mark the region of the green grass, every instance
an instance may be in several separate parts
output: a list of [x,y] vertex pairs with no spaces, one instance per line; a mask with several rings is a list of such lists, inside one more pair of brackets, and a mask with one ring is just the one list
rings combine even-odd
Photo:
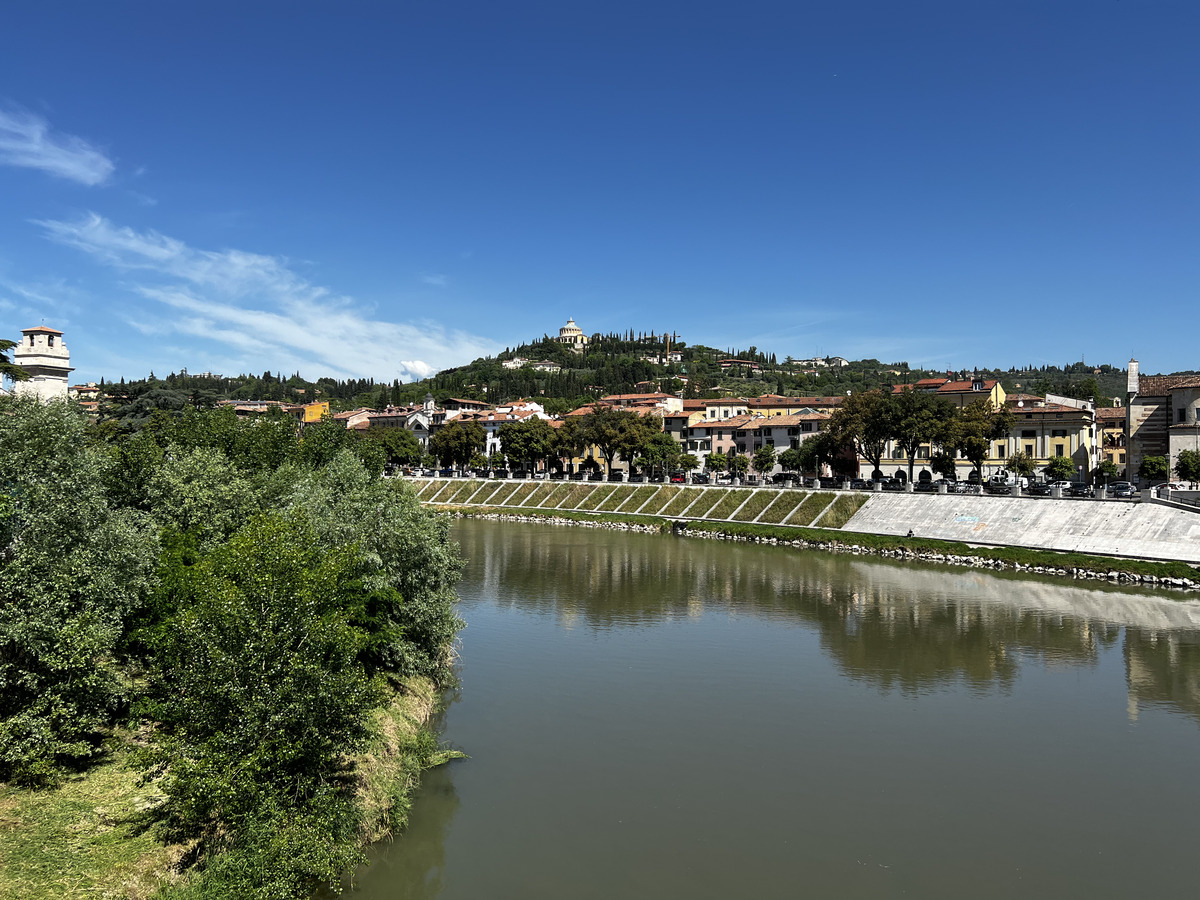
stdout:
[[616,489],[616,485],[598,484],[593,484],[594,490],[579,504],[578,509],[583,510],[596,510],[613,494]]
[[516,511],[510,508],[488,507],[479,507],[471,510],[472,515],[496,514],[501,515],[517,513],[523,517],[549,519],[564,519],[573,521],[618,524],[627,524],[649,525],[661,531],[670,531],[670,523],[660,517],[644,515],[632,515],[620,513],[601,513],[584,511],[524,509]]
[[760,521],[769,524],[777,524],[782,521],[810,495],[804,492],[795,490],[780,491],[780,496],[761,516]]
[[719,519],[727,519],[750,494],[750,490],[742,489],[728,489],[708,514],[708,518]]
[[825,508],[836,496],[831,492],[812,492],[797,505],[796,510],[786,524],[790,526],[795,525],[809,525]]
[[755,492],[736,514],[736,521],[752,521],[777,498],[777,491],[764,489]]
[[427,480],[420,483],[417,491],[418,497],[425,499],[433,494],[435,486],[437,483],[431,480]]
[[568,494],[560,505],[560,509],[573,509],[581,503],[585,497],[589,496],[594,491],[594,485],[583,483],[573,483]]
[[660,510],[659,514],[667,516],[679,516],[697,497],[701,493],[700,489],[694,488],[682,488],[678,492],[664,508]]
[[860,493],[843,493],[838,495],[829,511],[824,514],[819,523],[822,528],[841,529],[849,520],[866,502],[868,498]]
[[156,839],[154,830],[145,828],[145,811],[158,803],[159,796],[152,786],[139,785],[139,771],[129,766],[122,751],[105,762],[51,790],[22,790],[0,786],[0,898],[7,900],[57,900],[61,898],[148,898],[155,890],[173,880],[169,870],[186,849],[180,846],[164,846]]
[[660,489],[655,485],[643,485],[632,489],[631,493],[631,497],[621,509],[624,512],[634,513],[656,493]]
[[679,487],[671,485],[663,485],[656,496],[641,512],[650,515],[660,514],[663,508],[667,506],[681,491]]
[[610,495],[601,503],[596,507],[598,511],[607,512],[613,511],[626,500],[631,492],[631,490],[628,486],[620,485],[616,485]]
[[464,500],[478,489],[478,484],[470,481],[466,481],[457,484],[453,492],[444,496],[439,502],[450,504],[458,503]]
[[545,487],[545,495],[537,504],[539,507],[548,509],[556,507],[570,490],[570,485],[565,483],[554,483]]
[[501,488],[499,492],[492,497],[489,501],[490,505],[500,505],[505,504],[508,500],[516,491],[520,485],[516,483],[505,483]]
[[703,517],[721,500],[724,494],[724,490],[720,489],[699,489],[701,492],[701,496],[691,508],[684,511],[688,517]]
[[508,505],[515,506],[521,505],[528,497],[536,491],[538,485],[533,482],[527,482],[519,485],[516,491],[511,496],[508,501]]

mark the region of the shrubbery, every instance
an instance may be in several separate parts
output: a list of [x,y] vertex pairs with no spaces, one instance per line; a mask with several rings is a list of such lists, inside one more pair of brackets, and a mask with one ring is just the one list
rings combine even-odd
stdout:
[[329,421],[302,432],[284,418],[243,423],[227,409],[155,416],[136,434],[103,436],[69,405],[7,400],[0,403],[0,781],[43,786],[95,759],[123,723],[150,737],[137,756],[167,797],[156,815],[165,835],[198,841],[198,874],[178,889],[182,897],[296,897],[309,895],[316,881],[332,882],[357,859],[356,834],[360,824],[350,760],[371,739],[373,714],[404,676],[437,677],[446,670],[450,645],[461,623],[452,612],[460,562],[444,518],[421,508],[408,486],[381,479],[382,449]]

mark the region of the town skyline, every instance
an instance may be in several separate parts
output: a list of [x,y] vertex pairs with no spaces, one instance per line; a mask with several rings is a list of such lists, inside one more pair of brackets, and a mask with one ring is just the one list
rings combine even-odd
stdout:
[[83,381],[178,369],[413,380],[551,332],[572,315],[588,335],[667,325],[697,345],[769,348],[782,359],[835,355],[936,369],[1140,360],[1147,371],[1185,371],[1195,364],[1178,323],[1192,307],[1199,279],[1193,167],[1200,126],[1184,115],[1200,89],[1191,43],[1200,11],[1188,5],[1090,7],[1084,22],[1070,6],[1018,7],[865,4],[852,10],[798,9],[764,2],[733,10],[692,9],[684,22],[666,6],[620,5],[594,10],[468,3],[454,12],[351,6],[282,17],[271,7],[112,9],[72,3],[14,10],[0,56],[0,314],[6,337],[42,322],[69,334]]

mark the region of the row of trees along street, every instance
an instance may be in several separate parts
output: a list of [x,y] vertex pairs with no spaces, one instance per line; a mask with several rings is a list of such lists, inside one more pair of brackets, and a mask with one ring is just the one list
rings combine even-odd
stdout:
[[[504,453],[485,458],[486,432],[479,422],[454,420],[437,431],[430,439],[430,452],[446,466],[530,469],[539,464],[561,471],[567,462],[594,447],[602,457],[606,473],[611,473],[613,463],[624,460],[650,472],[664,472],[674,469],[693,469],[699,464],[695,456],[684,453],[678,442],[662,431],[662,419],[657,416],[641,416],[629,410],[607,407],[597,407],[582,416],[568,416],[556,427],[536,417],[502,423],[496,433]],[[584,468],[599,468],[599,464],[589,459],[584,464]]]

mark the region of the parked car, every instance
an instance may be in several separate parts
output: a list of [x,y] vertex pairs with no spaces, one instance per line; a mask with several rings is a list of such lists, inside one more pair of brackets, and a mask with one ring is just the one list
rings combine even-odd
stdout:
[[873,489],[873,484],[861,478],[855,478],[850,481],[850,488],[856,490],[866,490]]
[[682,484],[687,482],[687,473],[682,471],[671,472],[670,479],[671,483],[676,484]]
[[1108,495],[1115,498],[1130,498],[1135,496],[1136,491],[1133,485],[1128,482],[1112,482],[1107,488]]
[[616,472],[611,472],[608,478],[609,482],[620,482],[625,480],[625,473],[621,471],[614,471]]
[[889,477],[881,479],[881,489],[884,491],[893,491],[898,492],[904,490],[905,484],[904,480],[893,477]]
[[454,477],[455,473],[454,469],[450,467],[445,467],[438,472],[439,476],[445,478]]
[[1064,496],[1068,494],[1073,483],[1072,481],[1059,481],[1051,482],[1048,486],[1052,489],[1057,487],[1061,490]]
[[1072,482],[1069,491],[1070,497],[1093,497],[1095,493],[1094,488],[1091,484],[1084,482]]
[[1167,497],[1169,491],[1176,491],[1183,490],[1184,486],[1180,483],[1176,482],[1168,482],[1157,486],[1156,491],[1158,497],[1163,498]]
[[581,471],[575,472],[570,475],[570,480],[575,481],[583,481],[585,477],[585,473]]
[[919,481],[914,484],[914,492],[935,492],[937,489],[935,483],[926,479],[925,481]]
[[591,482],[600,482],[604,480],[604,475],[600,472],[592,472],[587,475],[587,480]]
[[1036,481],[1029,484],[1028,493],[1032,496],[1049,496],[1051,492],[1051,486],[1049,482],[1040,481]]
[[647,480],[646,476],[642,474],[630,474],[628,481],[631,483],[641,483]]
[[704,472],[693,474],[692,479],[692,484],[709,484],[711,479],[709,473]]

